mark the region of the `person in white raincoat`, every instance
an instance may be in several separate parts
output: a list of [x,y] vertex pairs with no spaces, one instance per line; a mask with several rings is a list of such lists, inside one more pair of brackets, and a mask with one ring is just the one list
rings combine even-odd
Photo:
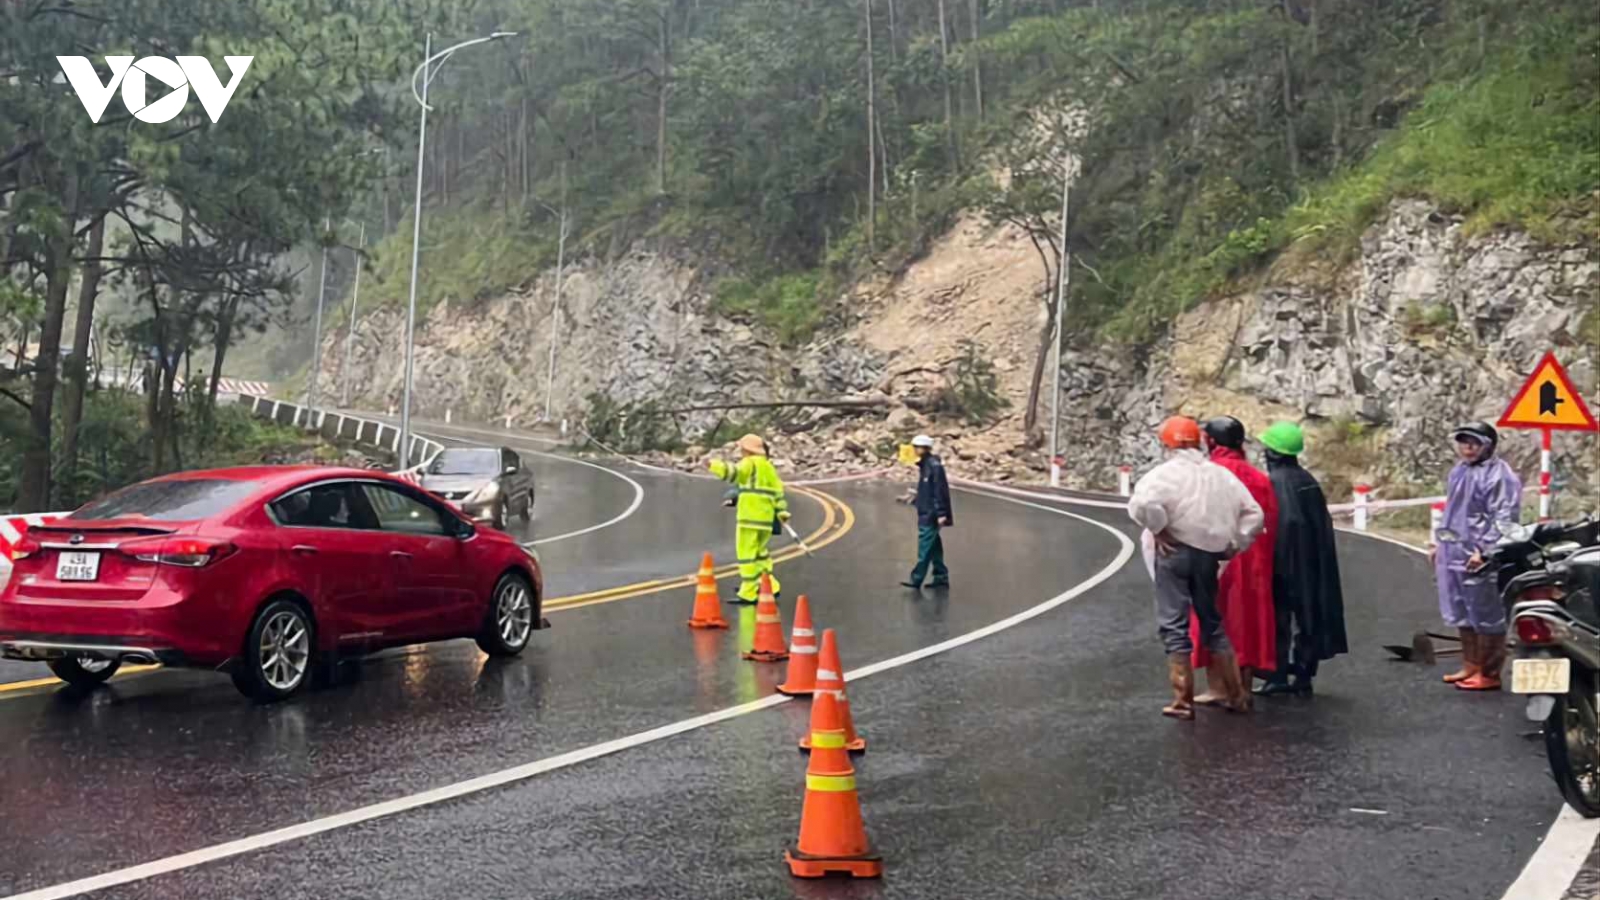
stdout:
[[1223,562],[1249,546],[1264,527],[1264,513],[1240,481],[1227,470],[1211,462],[1200,448],[1201,438],[1197,423],[1185,417],[1171,417],[1161,426],[1161,442],[1171,451],[1168,459],[1139,480],[1127,507],[1131,518],[1145,530],[1146,561],[1154,582],[1159,633],[1167,654],[1173,698],[1162,714],[1185,720],[1193,718],[1193,671],[1190,661],[1189,619],[1191,608],[1199,622],[1199,632],[1212,656],[1207,679],[1222,695],[1224,709],[1248,711],[1250,699],[1241,681],[1235,657],[1223,629],[1217,602],[1218,578]]

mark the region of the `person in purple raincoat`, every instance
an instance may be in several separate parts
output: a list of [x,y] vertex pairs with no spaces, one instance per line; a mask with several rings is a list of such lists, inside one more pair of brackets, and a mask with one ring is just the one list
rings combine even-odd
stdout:
[[1509,464],[1496,455],[1498,435],[1494,427],[1481,421],[1459,426],[1453,433],[1459,461],[1450,473],[1443,517],[1430,558],[1435,567],[1441,613],[1446,624],[1460,630],[1464,668],[1443,678],[1462,690],[1489,691],[1500,690],[1508,620],[1498,592],[1495,573],[1487,567],[1487,559],[1500,537],[1500,526],[1520,519],[1522,482]]

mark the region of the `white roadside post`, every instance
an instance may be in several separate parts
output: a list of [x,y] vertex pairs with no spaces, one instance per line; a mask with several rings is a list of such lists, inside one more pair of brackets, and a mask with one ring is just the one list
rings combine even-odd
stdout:
[[1354,486],[1354,529],[1361,532],[1367,531],[1369,522],[1368,513],[1369,494],[1372,489],[1368,484],[1359,483]]
[[1437,532],[1442,526],[1444,515],[1444,509],[1445,505],[1442,501],[1431,504],[1430,525],[1430,529],[1427,544],[1431,547],[1437,545]]
[[1119,468],[1118,489],[1120,497],[1131,497],[1131,481],[1132,467],[1124,465]]
[[1542,431],[1542,439],[1540,459],[1540,479],[1538,509],[1539,521],[1543,523],[1549,521],[1551,516],[1552,440],[1552,430],[1547,428]]

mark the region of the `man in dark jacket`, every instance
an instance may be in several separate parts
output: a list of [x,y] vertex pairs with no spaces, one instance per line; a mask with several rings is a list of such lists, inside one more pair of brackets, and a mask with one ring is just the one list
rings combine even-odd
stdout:
[[1273,574],[1273,590],[1276,613],[1276,672],[1258,692],[1264,695],[1287,693],[1310,693],[1320,661],[1348,652],[1334,530],[1324,495],[1316,479],[1298,463],[1305,442],[1299,426],[1279,421],[1258,437],[1265,448],[1268,473],[1277,497],[1279,513]]
[[902,582],[905,587],[920,589],[931,565],[933,579],[928,585],[933,588],[946,588],[949,583],[949,574],[944,561],[941,528],[952,525],[953,520],[949,488],[942,460],[931,452],[935,442],[928,435],[919,435],[911,442],[918,456],[919,481],[914,496],[906,498],[916,507],[918,521],[918,559],[908,581]]

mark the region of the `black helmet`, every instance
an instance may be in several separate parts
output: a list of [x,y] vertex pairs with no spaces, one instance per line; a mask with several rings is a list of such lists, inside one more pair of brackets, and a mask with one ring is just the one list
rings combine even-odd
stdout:
[[1492,425],[1482,421],[1473,421],[1458,426],[1452,433],[1453,439],[1457,441],[1467,440],[1488,446],[1491,451],[1498,445],[1498,432]]
[[1207,420],[1202,426],[1203,430],[1216,444],[1233,449],[1242,449],[1245,441],[1245,430],[1243,424],[1233,416],[1222,416]]

